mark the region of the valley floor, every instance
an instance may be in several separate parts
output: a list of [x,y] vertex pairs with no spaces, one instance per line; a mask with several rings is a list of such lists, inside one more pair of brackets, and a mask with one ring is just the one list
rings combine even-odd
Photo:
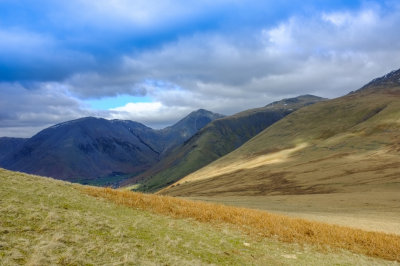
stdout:
[[256,196],[229,196],[219,197],[215,196],[207,197],[192,197],[187,199],[220,203],[228,205],[264,210],[271,212],[283,214],[290,216],[329,223],[342,225],[361,229],[369,231],[377,231],[396,234],[400,235],[400,200],[399,193],[394,191],[382,191],[378,192],[363,192],[341,193],[322,194],[292,195]]

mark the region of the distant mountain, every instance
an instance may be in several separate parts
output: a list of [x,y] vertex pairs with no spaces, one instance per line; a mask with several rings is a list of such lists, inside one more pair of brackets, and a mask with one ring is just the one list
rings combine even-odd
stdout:
[[310,95],[304,95],[294,98],[286,99],[272,103],[264,107],[249,110],[230,116],[215,120],[210,123],[182,145],[177,148],[168,156],[163,159],[147,171],[140,175],[131,179],[126,180],[123,184],[142,183],[138,190],[149,191],[154,191],[167,185],[171,184],[190,173],[195,171],[215,160],[239,147],[245,142],[266,128],[287,115],[300,108],[326,99]]
[[27,139],[23,138],[18,138],[4,137],[0,137],[0,161],[9,154],[14,152],[17,150],[24,144]]
[[116,185],[123,179],[144,171],[159,161],[167,151],[181,144],[209,122],[222,116],[205,110],[199,110],[192,113],[174,125],[162,130],[155,130],[136,122],[123,120],[108,120],[100,118],[87,117],[55,125],[40,132],[31,138],[23,142],[15,152],[9,153],[0,160],[0,166],[9,169],[76,182],[104,185]]
[[371,191],[385,193],[385,191],[400,192],[400,69],[372,81],[357,91],[342,97],[322,102],[299,109],[266,129],[234,151],[195,172],[188,175],[161,192],[167,194],[181,196],[238,196],[331,193],[361,193]]
[[198,110],[193,112],[172,126],[166,128],[158,131],[163,144],[163,148],[162,155],[179,145],[182,144],[182,140],[186,140],[188,139],[213,120],[218,119],[224,117],[223,115],[211,112],[203,109]]

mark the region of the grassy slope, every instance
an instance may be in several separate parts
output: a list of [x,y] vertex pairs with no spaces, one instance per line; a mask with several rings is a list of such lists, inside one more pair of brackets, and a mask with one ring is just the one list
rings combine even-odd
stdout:
[[133,179],[141,184],[137,190],[154,192],[175,182],[187,175],[195,171],[232,151],[253,137],[267,127],[294,111],[304,106],[323,100],[323,98],[310,95],[298,96],[300,97],[275,102],[264,107],[244,111],[234,115],[213,121],[200,131],[183,145],[179,147],[168,156],[145,173]]
[[247,196],[225,196],[199,197],[189,198],[192,200],[198,200],[212,202],[261,210],[265,210],[271,213],[275,213],[287,215],[291,217],[302,218],[309,220],[357,228],[369,231],[374,231],[390,233],[400,235],[400,200],[399,193],[395,191],[391,192],[385,191],[385,193],[379,192],[363,192],[341,193],[317,194],[287,195]]
[[389,90],[375,90],[363,91],[332,100],[315,104],[298,110],[265,130],[236,150],[196,172],[189,175],[162,192],[173,195],[188,196],[219,196],[297,194],[367,191],[400,191],[400,87]]
[[210,264],[241,265],[246,264],[269,265],[286,264],[313,265],[336,264],[384,264],[388,262],[342,251],[331,253],[321,253],[308,246],[301,247],[297,245],[281,243],[275,240],[254,238],[246,236],[232,228],[221,226],[217,227],[185,219],[176,219],[118,205],[111,202],[95,198],[81,193],[81,186],[25,174],[12,172],[0,169],[0,265],[11,265],[22,264],[35,265],[58,264],[64,265],[85,264],[162,264],[177,265]]

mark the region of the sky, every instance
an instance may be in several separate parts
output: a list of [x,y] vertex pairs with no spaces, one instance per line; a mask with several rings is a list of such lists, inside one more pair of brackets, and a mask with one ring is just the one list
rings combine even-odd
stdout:
[[0,136],[19,137],[30,137],[46,127],[62,122],[86,116],[134,120],[154,128],[161,128],[173,124],[192,111],[201,108],[227,115],[251,108],[260,107],[277,100],[309,94],[330,98],[339,97],[359,88],[374,78],[400,68],[400,1],[288,0],[275,1],[263,0],[156,0],[73,0],[65,1],[43,0],[0,0]]

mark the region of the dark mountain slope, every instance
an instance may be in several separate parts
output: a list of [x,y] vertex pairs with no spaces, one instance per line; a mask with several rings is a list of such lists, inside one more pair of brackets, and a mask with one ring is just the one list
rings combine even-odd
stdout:
[[24,143],[27,139],[23,138],[18,138],[4,137],[0,137],[0,161],[5,157],[11,153],[12,153],[19,149]]
[[316,193],[359,193],[371,191],[400,191],[400,71],[396,71],[374,80],[359,90],[348,95],[302,108],[269,127],[236,150],[214,162],[182,179],[162,192],[178,196],[247,195],[311,194]]
[[[181,120],[175,125],[165,130],[154,130],[137,122],[118,120],[109,120],[91,117],[79,119],[55,125],[40,132],[28,140],[15,152],[6,156],[0,161],[0,165],[4,168],[71,181],[85,183],[111,184],[115,185],[122,179],[142,172],[158,162],[166,151],[182,143],[191,136],[197,127],[203,126],[212,119],[219,116],[207,111],[202,110],[191,113],[186,120]],[[198,126],[190,124],[194,118],[200,121]]]
[[110,121],[103,119],[89,117],[62,123],[43,130],[25,142],[20,151],[9,156],[1,164],[7,169],[20,171],[72,181],[78,181],[82,179],[91,179],[108,175],[114,172],[133,173],[142,171],[157,161],[160,153],[157,149],[156,140],[157,136],[153,130],[135,122],[114,120]]
[[201,130],[181,146],[174,150],[171,154],[147,171],[139,176],[124,182],[126,184],[138,182],[145,183],[138,189],[146,191],[154,191],[174,182],[188,174],[195,171],[237,148],[245,142],[272,124],[294,111],[304,106],[312,104],[324,99],[322,98],[310,95],[305,95],[294,98],[286,99],[272,103],[264,107],[248,110],[237,114],[213,121]]

